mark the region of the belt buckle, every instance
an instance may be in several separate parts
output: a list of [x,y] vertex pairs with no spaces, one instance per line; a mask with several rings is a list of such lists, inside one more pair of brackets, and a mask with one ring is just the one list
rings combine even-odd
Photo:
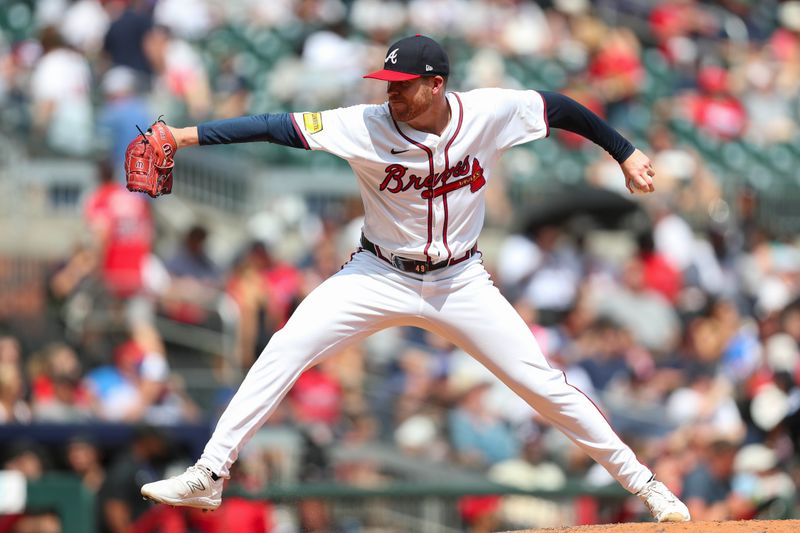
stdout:
[[397,256],[391,256],[391,264],[400,270],[405,271],[409,271],[408,265],[410,260]]
[[424,274],[427,270],[429,266],[425,263],[421,262],[416,262],[415,267],[415,271],[420,274]]

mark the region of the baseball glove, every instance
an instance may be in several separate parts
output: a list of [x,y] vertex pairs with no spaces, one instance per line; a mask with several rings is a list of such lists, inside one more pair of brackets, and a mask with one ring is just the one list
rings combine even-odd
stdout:
[[147,132],[142,132],[129,144],[126,150],[124,166],[128,191],[143,192],[154,198],[164,194],[170,194],[172,187],[172,173],[174,165],[174,156],[177,150],[176,140],[165,122],[159,119],[151,125]]

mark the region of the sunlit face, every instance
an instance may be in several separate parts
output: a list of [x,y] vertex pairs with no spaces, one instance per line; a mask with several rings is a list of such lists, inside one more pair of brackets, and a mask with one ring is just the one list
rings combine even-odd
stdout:
[[421,115],[430,108],[433,100],[433,77],[422,77],[416,79],[398,82],[389,82],[387,92],[391,114],[396,121],[403,122],[408,122],[413,120]]

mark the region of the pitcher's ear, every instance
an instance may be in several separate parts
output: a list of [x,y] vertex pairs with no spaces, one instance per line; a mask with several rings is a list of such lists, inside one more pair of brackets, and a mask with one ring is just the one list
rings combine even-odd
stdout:
[[433,81],[432,88],[434,93],[441,92],[445,91],[447,82],[447,78],[440,75],[436,75],[432,77]]

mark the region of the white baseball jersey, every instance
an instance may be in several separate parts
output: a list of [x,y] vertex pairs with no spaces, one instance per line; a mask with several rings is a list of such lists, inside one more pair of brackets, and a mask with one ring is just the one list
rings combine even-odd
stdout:
[[510,147],[545,137],[548,133],[544,101],[537,92],[500,89],[479,89],[468,92],[446,94],[452,112],[450,122],[440,136],[415,130],[392,119],[387,102],[381,105],[361,105],[314,113],[294,113],[293,118],[310,149],[327,151],[348,161],[357,177],[365,210],[364,235],[381,248],[403,257],[436,263],[463,256],[476,243],[484,221],[484,191],[499,155]]

